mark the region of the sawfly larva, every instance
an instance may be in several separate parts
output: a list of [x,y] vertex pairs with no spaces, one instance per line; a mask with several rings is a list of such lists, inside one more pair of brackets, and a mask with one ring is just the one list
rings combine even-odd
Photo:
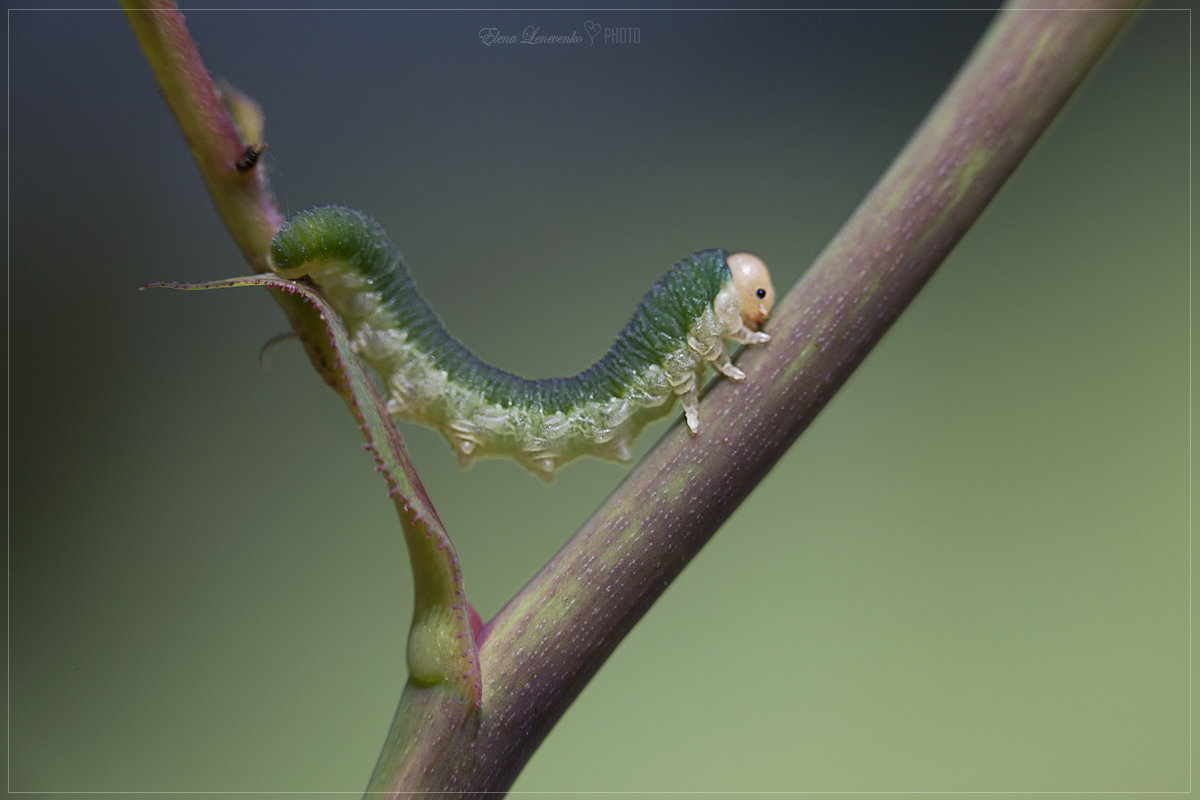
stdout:
[[628,462],[631,442],[649,421],[667,414],[675,398],[680,398],[690,431],[699,431],[697,389],[708,364],[738,382],[746,375],[730,362],[726,339],[749,344],[765,344],[771,337],[758,329],[773,308],[774,292],[766,265],[756,256],[717,249],[696,252],[676,265],[651,288],[604,358],[571,378],[526,379],[484,363],[449,334],[418,291],[396,247],[374,220],[350,208],[327,206],[300,212],[285,224],[272,241],[272,268],[285,278],[309,277],[345,321],[357,353],[381,375],[389,394],[388,409],[394,416],[432,426],[446,437],[465,467],[476,457],[510,456],[544,480],[552,480],[556,467],[583,454]]

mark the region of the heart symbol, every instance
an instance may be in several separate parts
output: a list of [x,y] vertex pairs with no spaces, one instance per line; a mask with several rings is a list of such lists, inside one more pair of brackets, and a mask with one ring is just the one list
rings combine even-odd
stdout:
[[600,24],[591,20],[587,20],[583,25],[591,40],[591,44],[594,44],[595,39],[601,28]]

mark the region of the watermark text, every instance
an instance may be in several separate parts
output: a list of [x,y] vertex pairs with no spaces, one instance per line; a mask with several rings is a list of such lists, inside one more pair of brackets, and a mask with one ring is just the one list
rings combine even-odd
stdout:
[[592,20],[586,20],[582,26],[586,38],[576,29],[566,30],[549,30],[540,25],[527,25],[519,31],[488,26],[479,29],[478,38],[483,45],[489,47],[505,45],[532,46],[625,46],[642,44],[642,32],[639,26],[606,26]]

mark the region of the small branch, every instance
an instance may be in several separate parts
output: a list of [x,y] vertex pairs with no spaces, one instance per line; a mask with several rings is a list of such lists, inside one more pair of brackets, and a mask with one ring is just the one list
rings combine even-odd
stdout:
[[[555,558],[484,629],[479,648],[484,685],[482,716],[465,727],[437,723],[453,710],[449,700],[406,690],[370,788],[399,798],[412,791],[480,792],[505,790],[563,712],[628,631],[820,411],[922,287],[1002,185],[1131,16],[1130,9],[1093,7],[1003,11],[956,79],[885,176],[810,269],[777,308],[769,329],[775,337],[768,346],[745,351],[738,364],[749,376],[743,386],[720,381],[704,400],[705,426],[694,439],[680,425],[646,458]],[[406,748],[406,758],[394,757],[398,746]]]
[[[267,257],[273,237],[284,222],[270,192],[259,156],[249,168],[237,168],[251,158],[248,151],[252,147],[261,157],[260,141],[244,141],[187,29],[185,19],[171,0],[120,0],[126,16],[160,86],[164,98],[176,118],[205,181],[218,212],[248,263],[258,272],[269,272]],[[272,295],[286,314],[319,374],[350,404],[351,400],[339,387],[338,378],[326,366],[335,362],[318,314],[297,296],[279,292]],[[233,104],[241,114],[243,124],[256,140],[262,135],[261,111],[249,108],[249,99],[235,94]]]
[[120,0],[128,20],[194,156],[222,219],[249,263],[259,272],[268,272],[266,257],[271,241],[284,221],[270,195],[263,169],[238,170],[237,163],[246,157],[247,148],[258,143],[243,141],[187,29],[184,17],[170,0]]

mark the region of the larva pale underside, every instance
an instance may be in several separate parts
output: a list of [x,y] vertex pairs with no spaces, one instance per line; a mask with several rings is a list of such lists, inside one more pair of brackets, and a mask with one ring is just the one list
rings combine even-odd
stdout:
[[667,413],[679,397],[691,432],[699,431],[697,389],[708,365],[736,381],[746,377],[730,360],[726,339],[754,345],[769,341],[769,335],[756,329],[771,311],[775,294],[765,264],[754,255],[716,250],[699,251],[678,263],[649,291],[604,358],[571,378],[526,379],[484,363],[451,336],[419,293],[396,247],[372,219],[350,208],[327,206],[298,213],[277,233],[271,248],[272,267],[283,277],[309,277],[345,321],[357,352],[380,374],[389,393],[389,413],[436,428],[447,438],[465,467],[477,456],[510,456],[541,478],[551,480],[558,465],[584,454],[628,462],[631,443],[647,423]]

